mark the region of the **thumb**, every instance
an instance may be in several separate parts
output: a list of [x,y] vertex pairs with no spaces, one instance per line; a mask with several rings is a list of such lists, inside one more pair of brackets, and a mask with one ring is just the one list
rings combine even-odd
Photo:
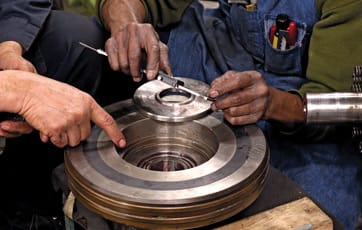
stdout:
[[28,71],[33,73],[37,73],[37,71],[34,65],[30,62],[26,60],[25,59],[25,63],[26,67],[25,66],[26,70],[24,71]]
[[113,143],[122,148],[126,146],[126,142],[125,137],[121,131],[118,127],[113,117],[97,104],[94,101],[94,105],[91,107],[93,108],[91,112],[91,120],[98,126],[104,130],[104,131],[112,141]]

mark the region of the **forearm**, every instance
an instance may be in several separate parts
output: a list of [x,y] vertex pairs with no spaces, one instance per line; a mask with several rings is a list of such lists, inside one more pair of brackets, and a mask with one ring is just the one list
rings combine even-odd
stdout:
[[268,105],[263,118],[266,120],[273,120],[285,125],[287,127],[291,128],[298,124],[304,123],[305,119],[304,110],[304,104],[303,100],[299,95],[275,89],[276,88],[269,87],[269,99]]
[[161,0],[157,1],[143,0],[135,0],[131,1],[123,0],[100,0],[98,11],[99,17],[106,28],[112,31],[127,23],[131,22],[146,23],[152,24],[156,28],[164,28],[180,21],[183,14],[187,7],[191,4],[192,0]]
[[146,16],[146,12],[144,6],[141,1],[137,0],[132,1],[126,0],[107,0],[103,5],[101,11],[103,23],[106,28],[112,33],[114,33],[119,30],[123,28],[127,24],[133,22],[141,23],[145,21]]

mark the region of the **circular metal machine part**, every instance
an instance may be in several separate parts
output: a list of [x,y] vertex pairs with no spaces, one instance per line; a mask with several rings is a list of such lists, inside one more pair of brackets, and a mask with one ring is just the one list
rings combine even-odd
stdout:
[[74,148],[68,148],[65,153],[65,167],[68,178],[69,185],[76,198],[85,206],[96,213],[111,221],[144,229],[189,229],[207,226],[226,219],[238,213],[250,205],[260,194],[263,189],[269,166],[268,162],[269,153],[264,135],[258,127],[254,125],[238,127],[230,127],[223,122],[223,114],[219,112],[214,112],[200,118],[182,122],[168,122],[156,120],[143,114],[131,99],[110,105],[107,109],[116,119],[118,125],[125,135],[127,140],[127,147],[120,149],[116,147],[99,127],[93,127],[91,135],[82,145]]
[[[141,113],[156,120],[171,122],[180,122],[193,120],[206,115],[209,111],[212,102],[192,94],[181,89],[172,87],[164,82],[157,80],[153,80],[139,87],[134,94],[134,103],[138,108],[140,113]],[[177,77],[175,78],[184,82],[184,87],[191,89],[202,95],[206,95],[209,88],[207,84],[193,79]]]

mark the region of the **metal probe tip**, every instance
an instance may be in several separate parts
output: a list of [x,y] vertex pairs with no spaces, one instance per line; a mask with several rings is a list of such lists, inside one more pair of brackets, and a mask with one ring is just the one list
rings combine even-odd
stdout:
[[79,44],[87,48],[96,52],[101,55],[105,56],[109,56],[108,55],[105,51],[101,49],[97,49],[90,46],[82,42],[79,42]]

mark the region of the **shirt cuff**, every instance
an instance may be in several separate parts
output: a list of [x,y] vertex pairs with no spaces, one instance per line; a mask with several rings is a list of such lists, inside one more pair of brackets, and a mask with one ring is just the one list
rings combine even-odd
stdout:
[[10,17],[12,18],[5,19],[0,21],[0,28],[2,28],[3,33],[0,33],[0,42],[11,41],[15,41],[22,45],[24,51],[30,50],[29,49],[36,37],[40,29],[39,27],[30,23],[27,19],[19,17]]
[[107,0],[100,0],[98,1],[97,10],[97,17],[99,22],[104,26],[104,21],[102,15],[102,9],[104,5]]

